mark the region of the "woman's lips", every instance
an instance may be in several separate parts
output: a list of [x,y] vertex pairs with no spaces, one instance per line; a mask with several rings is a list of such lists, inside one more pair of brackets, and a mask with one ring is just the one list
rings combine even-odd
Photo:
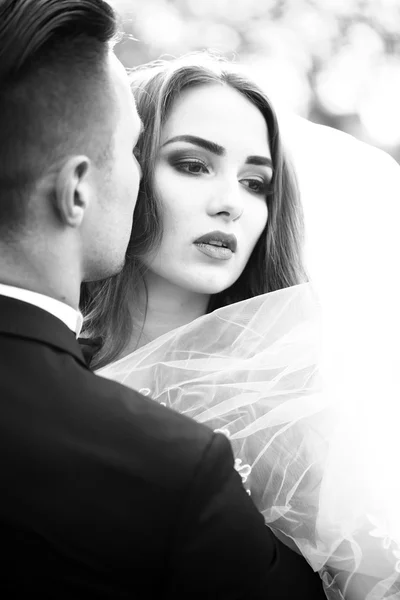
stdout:
[[216,230],[208,233],[195,240],[194,243],[198,250],[208,257],[219,260],[227,260],[231,259],[237,248],[237,240],[235,235]]
[[196,241],[195,245],[198,250],[207,256],[219,260],[228,260],[233,257],[233,252],[228,248],[222,246],[218,246],[210,244],[202,243],[197,243]]

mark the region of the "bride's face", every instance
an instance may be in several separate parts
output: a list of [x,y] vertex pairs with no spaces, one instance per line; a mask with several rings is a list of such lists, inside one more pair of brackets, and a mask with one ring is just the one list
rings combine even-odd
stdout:
[[195,87],[185,91],[174,104],[163,129],[161,143],[155,167],[154,188],[162,209],[163,236],[160,247],[144,261],[152,274],[184,289],[203,294],[215,294],[228,288],[239,278],[267,222],[268,214],[266,196],[273,173],[266,121],[260,111],[240,93],[225,85],[212,84]]

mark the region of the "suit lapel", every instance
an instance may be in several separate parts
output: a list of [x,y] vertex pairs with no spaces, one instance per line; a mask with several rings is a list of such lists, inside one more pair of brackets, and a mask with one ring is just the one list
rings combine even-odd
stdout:
[[31,304],[18,300],[4,296],[0,296],[0,336],[4,335],[18,337],[22,339],[30,339],[53,347],[66,352],[72,355],[81,363],[85,366],[87,365],[79,345],[74,334],[63,322],[46,311]]

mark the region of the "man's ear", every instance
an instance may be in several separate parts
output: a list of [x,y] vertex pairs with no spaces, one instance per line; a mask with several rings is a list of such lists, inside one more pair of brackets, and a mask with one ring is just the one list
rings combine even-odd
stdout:
[[59,216],[63,223],[72,227],[79,227],[83,220],[86,211],[90,203],[90,186],[88,180],[88,174],[91,165],[90,161],[87,157],[82,155],[69,158],[63,165],[57,176],[54,189],[55,199],[55,207]]

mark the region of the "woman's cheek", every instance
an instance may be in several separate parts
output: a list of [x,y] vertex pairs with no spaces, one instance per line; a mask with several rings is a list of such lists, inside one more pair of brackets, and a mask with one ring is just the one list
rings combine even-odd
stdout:
[[247,220],[245,229],[247,239],[252,240],[252,249],[253,249],[264,230],[268,220],[268,209],[266,205],[261,205],[259,204],[253,205],[252,210],[247,212]]

